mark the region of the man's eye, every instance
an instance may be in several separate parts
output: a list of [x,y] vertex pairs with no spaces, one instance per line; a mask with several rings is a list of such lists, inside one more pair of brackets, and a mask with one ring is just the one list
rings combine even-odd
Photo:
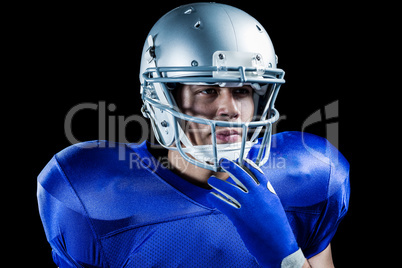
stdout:
[[251,91],[249,89],[245,88],[237,88],[239,89],[235,89],[234,92],[236,94],[247,95],[251,93]]
[[200,91],[201,93],[206,94],[215,94],[216,92],[216,90],[212,88],[210,88]]

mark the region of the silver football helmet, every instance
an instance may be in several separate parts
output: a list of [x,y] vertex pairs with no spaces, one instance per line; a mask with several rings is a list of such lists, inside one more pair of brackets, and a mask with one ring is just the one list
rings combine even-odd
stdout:
[[[242,10],[226,5],[214,3],[196,3],[181,6],[167,13],[153,26],[146,40],[142,53],[140,72],[141,92],[143,103],[142,111],[144,116],[150,119],[156,137],[159,143],[167,149],[179,151],[182,157],[193,164],[214,171],[221,171],[218,160],[223,157],[233,160],[239,159],[241,164],[252,146],[260,146],[255,161],[257,165],[263,165],[268,159],[270,147],[272,124],[279,118],[279,113],[273,106],[280,87],[284,82],[284,71],[276,68],[277,60],[270,37],[260,23]],[[223,87],[232,87],[249,85],[253,88],[254,116],[252,122],[234,122],[210,120],[192,116],[182,113],[176,104],[172,92],[177,84],[216,85]],[[207,145],[193,145],[186,133],[185,122],[193,122],[210,126],[211,136],[211,143]],[[217,127],[242,129],[242,141],[237,143],[217,144],[215,132]],[[257,144],[257,138],[262,135],[262,142]]]

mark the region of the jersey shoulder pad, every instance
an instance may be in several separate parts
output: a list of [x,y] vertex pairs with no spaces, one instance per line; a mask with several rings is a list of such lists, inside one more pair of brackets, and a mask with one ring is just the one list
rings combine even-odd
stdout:
[[[155,173],[152,164],[155,159],[142,153],[146,148],[146,144],[137,145],[100,141],[91,141],[70,146],[55,155],[38,177],[38,182],[44,190],[74,210],[82,214],[87,214],[90,218],[100,220],[115,220],[136,216],[131,224],[146,224],[141,220],[158,221],[173,215],[177,216],[200,211],[199,207],[192,204]],[[174,209],[176,207],[183,207],[180,211]],[[146,213],[147,217],[140,217]]]
[[89,141],[72,145],[55,154],[39,174],[37,179],[40,187],[72,209],[81,212],[81,206],[77,197],[78,192],[81,188],[93,189],[95,179],[98,185],[102,184],[102,180],[110,179],[110,177],[99,175],[108,173],[114,168],[118,168],[114,164],[121,158],[125,157],[123,147],[119,144],[111,143],[104,141]]
[[338,191],[349,191],[349,164],[342,154],[326,139],[315,135],[303,132],[284,132],[273,135],[272,140],[271,153],[269,159],[262,168],[265,173],[279,195],[284,206],[299,207],[310,206],[327,200]]

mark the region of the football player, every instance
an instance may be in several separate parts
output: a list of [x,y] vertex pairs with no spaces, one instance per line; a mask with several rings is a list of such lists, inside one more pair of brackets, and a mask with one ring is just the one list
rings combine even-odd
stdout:
[[333,267],[330,244],[340,222],[347,212],[349,197],[349,165],[342,155],[325,139],[305,133],[287,132],[271,135],[272,125],[280,116],[274,105],[280,86],[284,83],[284,71],[277,68],[277,59],[270,38],[262,25],[247,13],[231,6],[214,3],[197,3],[178,7],[161,18],[150,31],[143,48],[140,72],[141,94],[143,102],[142,114],[149,119],[158,142],[164,147],[162,155],[167,159],[163,164],[155,146],[147,141],[141,144],[124,144],[105,141],[92,141],[73,145],[56,154],[39,175],[37,192],[40,214],[55,263],[60,267],[309,267]]

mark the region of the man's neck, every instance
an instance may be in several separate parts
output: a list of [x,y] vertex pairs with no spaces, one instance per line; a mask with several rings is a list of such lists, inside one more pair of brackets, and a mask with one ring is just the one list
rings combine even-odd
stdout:
[[209,178],[213,175],[221,179],[226,180],[228,177],[227,173],[221,172],[216,172],[199,167],[192,164],[187,161],[181,156],[179,152],[171,150],[168,150],[168,156],[169,166],[172,171],[184,179],[197,186],[204,188],[211,189],[207,182]]

